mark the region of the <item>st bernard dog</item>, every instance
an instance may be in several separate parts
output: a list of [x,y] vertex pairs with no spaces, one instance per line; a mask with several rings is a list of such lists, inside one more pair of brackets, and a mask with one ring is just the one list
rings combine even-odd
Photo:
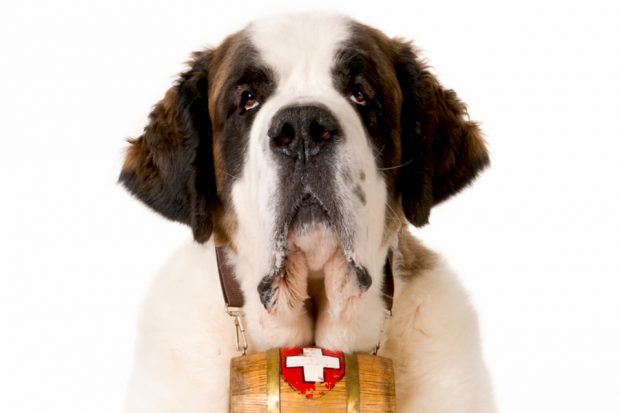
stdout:
[[[483,362],[476,314],[459,282],[439,257],[411,236],[409,224],[419,227],[427,223],[432,207],[467,186],[490,161],[481,132],[454,91],[443,87],[409,42],[389,38],[379,31],[339,15],[314,13],[265,18],[226,38],[219,47],[194,53],[188,68],[155,106],[142,136],[131,140],[119,180],[131,193],[167,218],[187,224],[192,229],[194,241],[179,250],[155,281],[144,305],[133,373],[130,381],[127,405],[128,412],[211,413],[228,411],[229,360],[237,355],[234,324],[224,308],[214,248],[220,246],[240,285],[245,301],[242,311],[250,353],[272,348],[311,345],[348,352],[370,352],[380,343],[379,354],[394,360],[398,412],[489,412],[495,409],[488,373]],[[387,256],[391,257],[394,281],[393,315],[387,318],[382,290]]]

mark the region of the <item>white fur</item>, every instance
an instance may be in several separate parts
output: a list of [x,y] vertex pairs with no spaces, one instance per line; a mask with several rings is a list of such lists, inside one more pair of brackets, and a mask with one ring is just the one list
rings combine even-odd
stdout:
[[[313,333],[316,344],[349,351],[369,351],[376,345],[383,320],[382,313],[375,310],[383,304],[380,295],[383,265],[388,245],[382,245],[387,194],[383,179],[376,168],[372,151],[362,123],[348,101],[334,88],[331,71],[338,46],[349,38],[348,26],[349,20],[343,17],[325,14],[308,14],[270,18],[252,24],[248,30],[249,37],[258,51],[262,61],[275,71],[278,86],[275,93],[262,106],[256,117],[250,135],[248,155],[241,177],[233,186],[232,199],[240,224],[235,242],[237,253],[231,259],[242,280],[242,287],[247,296],[252,296],[252,306],[257,305],[251,316],[257,319],[249,322],[253,343],[257,349],[264,350],[283,342],[293,345],[301,345],[312,341]],[[342,207],[354,240],[352,256],[346,256],[362,265],[368,270],[373,282],[368,293],[355,298],[357,311],[349,311],[347,319],[336,319],[343,312],[335,310],[320,316],[314,328],[309,322],[292,324],[287,319],[270,317],[257,300],[256,287],[273,266],[273,253],[277,241],[273,235],[276,229],[274,221],[277,198],[277,164],[269,147],[268,131],[272,118],[280,108],[301,103],[321,103],[334,113],[344,130],[345,143],[338,148],[335,175],[331,178],[335,183]],[[369,195],[366,205],[362,205],[353,193],[355,185]],[[351,177],[355,183],[347,182],[345,176]],[[362,171],[366,177],[363,181],[359,177]],[[296,317],[304,317],[303,313],[295,313]],[[283,257],[276,257],[276,266]],[[291,341],[292,335],[301,341]],[[322,244],[316,241],[315,249]],[[291,329],[297,329],[295,334],[290,333]],[[259,208],[247,208],[255,204]],[[277,335],[281,330],[285,337]]]
[[[223,413],[228,411],[228,387],[230,358],[236,356],[233,320],[224,312],[212,243],[201,245],[192,242],[180,249],[160,274],[153,285],[144,306],[134,369],[130,384],[126,410],[131,413]],[[404,283],[396,273],[394,315],[387,324],[380,355],[394,359],[398,412],[466,413],[495,412],[489,380],[481,355],[476,315],[463,289],[450,270],[440,265]]]
[[399,412],[431,412],[435,413],[462,412],[483,413],[496,411],[490,379],[482,357],[477,316],[463,288],[453,273],[442,261],[435,267],[405,282],[395,274],[395,297],[392,318],[388,321],[381,353],[394,360]]
[[[272,18],[252,24],[247,31],[262,60],[275,71],[278,86],[274,94],[260,106],[250,133],[248,148],[241,175],[232,188],[232,200],[238,226],[234,239],[235,250],[228,257],[239,279],[246,301],[244,311],[250,351],[255,352],[277,347],[311,344],[347,351],[371,351],[381,339],[384,316],[381,288],[385,258],[389,244],[383,240],[387,197],[385,182],[377,169],[364,127],[347,98],[335,90],[330,72],[337,47],[348,38],[348,20],[339,16],[312,14],[301,16]],[[233,322],[224,311],[212,244],[200,245],[193,243],[180,250],[157,279],[145,304],[135,364],[128,397],[128,411],[156,413],[226,412],[228,408],[228,368],[231,357],[235,356]],[[394,360],[397,384],[398,408],[400,412],[493,412],[487,374],[481,359],[476,318],[461,287],[448,270],[439,266],[406,283],[397,282],[393,317],[386,326],[382,354]],[[299,251],[287,260],[294,263],[297,285],[303,294],[312,280],[322,279],[325,293],[314,298],[318,308],[317,320],[313,320],[302,305],[289,310],[268,312],[261,303],[256,289],[260,281],[284,256],[274,256],[277,244],[274,213],[278,199],[278,169],[269,147],[267,132],[273,116],[280,108],[293,104],[318,102],[330,109],[343,128],[344,142],[337,147],[333,180],[353,243],[350,250],[344,251],[328,228],[323,227],[289,238]],[[350,269],[349,259],[366,267],[373,281],[370,289],[362,294]],[[357,185],[367,195],[365,203],[361,203],[353,191]]]

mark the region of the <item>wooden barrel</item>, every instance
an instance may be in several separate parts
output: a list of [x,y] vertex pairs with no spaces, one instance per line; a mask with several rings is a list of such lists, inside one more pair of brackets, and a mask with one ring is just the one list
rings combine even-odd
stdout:
[[288,349],[273,349],[266,352],[237,357],[231,360],[230,383],[230,413],[274,413],[278,412],[291,413],[335,412],[358,413],[383,413],[396,412],[393,367],[390,359],[368,354],[345,354],[312,347]]

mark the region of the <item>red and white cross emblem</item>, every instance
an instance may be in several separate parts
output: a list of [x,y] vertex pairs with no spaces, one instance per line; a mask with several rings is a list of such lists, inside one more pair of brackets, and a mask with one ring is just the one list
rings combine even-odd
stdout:
[[287,383],[289,383],[295,390],[309,398],[317,398],[323,396],[326,392],[334,387],[343,377],[345,372],[344,355],[342,352],[337,352],[314,347],[306,347],[304,348],[286,348],[280,350],[281,366],[281,373]]
[[305,382],[324,382],[324,369],[340,369],[340,359],[336,357],[324,355],[320,348],[303,348],[303,355],[299,356],[288,356],[286,359],[286,368],[297,367],[303,367],[303,376]]

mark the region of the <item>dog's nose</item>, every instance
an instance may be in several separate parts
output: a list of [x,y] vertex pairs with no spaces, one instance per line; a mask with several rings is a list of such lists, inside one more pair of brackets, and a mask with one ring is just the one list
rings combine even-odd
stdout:
[[335,117],[327,108],[317,105],[308,105],[306,106],[293,106],[284,108],[277,112],[273,118],[268,133],[271,149],[276,153],[306,162],[317,155],[340,138],[341,130]]

